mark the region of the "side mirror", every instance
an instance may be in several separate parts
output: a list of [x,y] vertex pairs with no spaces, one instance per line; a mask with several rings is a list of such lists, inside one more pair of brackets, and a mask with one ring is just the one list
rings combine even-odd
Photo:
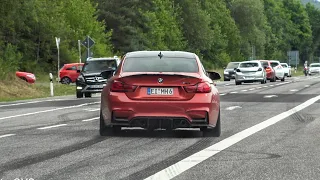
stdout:
[[112,70],[109,70],[101,72],[101,76],[105,79],[109,79],[110,78],[114,75],[114,71]]
[[264,66],[264,69],[267,69],[267,66]]
[[221,79],[221,77],[219,73],[212,71],[207,71],[209,78],[213,80],[217,80]]
[[259,68],[258,71],[262,71],[262,68]]
[[235,72],[237,69],[238,68],[234,68]]

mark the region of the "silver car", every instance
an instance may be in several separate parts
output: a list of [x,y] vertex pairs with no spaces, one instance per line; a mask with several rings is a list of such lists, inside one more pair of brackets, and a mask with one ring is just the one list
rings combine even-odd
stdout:
[[265,84],[267,81],[266,72],[262,65],[260,61],[243,61],[245,62],[241,62],[236,70],[235,81],[236,85],[238,85],[242,84],[242,82],[248,83],[255,82],[261,82],[261,84]]
[[320,74],[320,63],[311,63],[308,70],[309,70],[309,75]]

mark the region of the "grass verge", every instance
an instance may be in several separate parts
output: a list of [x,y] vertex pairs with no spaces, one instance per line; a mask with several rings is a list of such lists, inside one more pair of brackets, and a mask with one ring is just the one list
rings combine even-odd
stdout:
[[[30,99],[39,98],[50,97],[50,85],[49,81],[39,80],[37,80],[35,84],[29,84],[22,80],[18,78],[14,77],[10,77],[9,79],[3,80],[0,81],[0,102],[12,101]],[[75,86],[71,85],[65,85],[55,82],[54,83],[54,96],[72,95],[75,94]]]

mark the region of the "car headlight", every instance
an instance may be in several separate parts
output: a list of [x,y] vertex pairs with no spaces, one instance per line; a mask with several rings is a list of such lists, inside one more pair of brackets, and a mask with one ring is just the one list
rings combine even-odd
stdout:
[[35,79],[35,76],[32,74],[27,74],[26,76],[32,79]]
[[83,76],[81,75],[79,75],[77,79],[79,81],[80,81],[84,82],[85,80]]

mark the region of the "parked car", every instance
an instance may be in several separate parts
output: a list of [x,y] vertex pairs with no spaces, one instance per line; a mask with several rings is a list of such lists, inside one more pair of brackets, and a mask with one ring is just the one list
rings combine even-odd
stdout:
[[292,76],[291,71],[291,66],[290,66],[286,63],[280,63],[284,70],[285,76],[287,77],[291,77]]
[[62,84],[67,84],[74,83],[78,77],[80,73],[77,71],[83,68],[84,63],[71,63],[69,64],[64,64],[64,66],[60,69],[59,73],[60,81]]
[[276,79],[283,81],[285,81],[285,74],[284,69],[281,65],[279,61],[275,60],[270,60],[270,63],[274,70],[275,71]]
[[104,86],[107,79],[106,79],[101,76],[101,72],[108,70],[112,70],[115,71],[120,62],[120,60],[116,57],[107,57],[103,58],[89,58],[85,63],[82,69],[82,71],[78,70],[79,75],[76,81],[76,97],[78,98],[82,98],[83,96],[88,97],[92,97],[90,96],[94,93],[100,93],[102,90]]
[[31,84],[35,83],[36,79],[35,75],[33,73],[25,72],[17,71],[16,74],[16,76],[27,82]]
[[236,70],[235,80],[235,84],[238,85],[242,84],[243,82],[248,83],[257,82],[261,82],[261,84],[265,84],[267,81],[266,71],[265,70],[261,62],[256,60],[252,60],[254,61],[247,61],[241,62]]
[[101,94],[100,131],[101,136],[120,132],[121,127],[138,127],[151,130],[158,129],[198,128],[206,135],[211,136],[220,136],[221,131],[220,120],[220,97],[217,89],[214,85],[213,80],[220,79],[220,75],[215,72],[206,72],[198,56],[193,53],[178,51],[136,51],[127,53],[113,76],[113,71],[106,71],[102,72],[103,77],[108,80]]
[[257,60],[260,61],[262,65],[266,72],[267,80],[270,80],[270,82],[275,82],[276,80],[276,75],[275,71],[271,65],[271,62],[268,60]]
[[239,62],[229,62],[226,68],[224,68],[224,81],[230,81],[230,79],[235,79],[235,68],[237,68],[239,64]]
[[311,63],[308,69],[308,73],[309,75],[320,74],[320,63]]

